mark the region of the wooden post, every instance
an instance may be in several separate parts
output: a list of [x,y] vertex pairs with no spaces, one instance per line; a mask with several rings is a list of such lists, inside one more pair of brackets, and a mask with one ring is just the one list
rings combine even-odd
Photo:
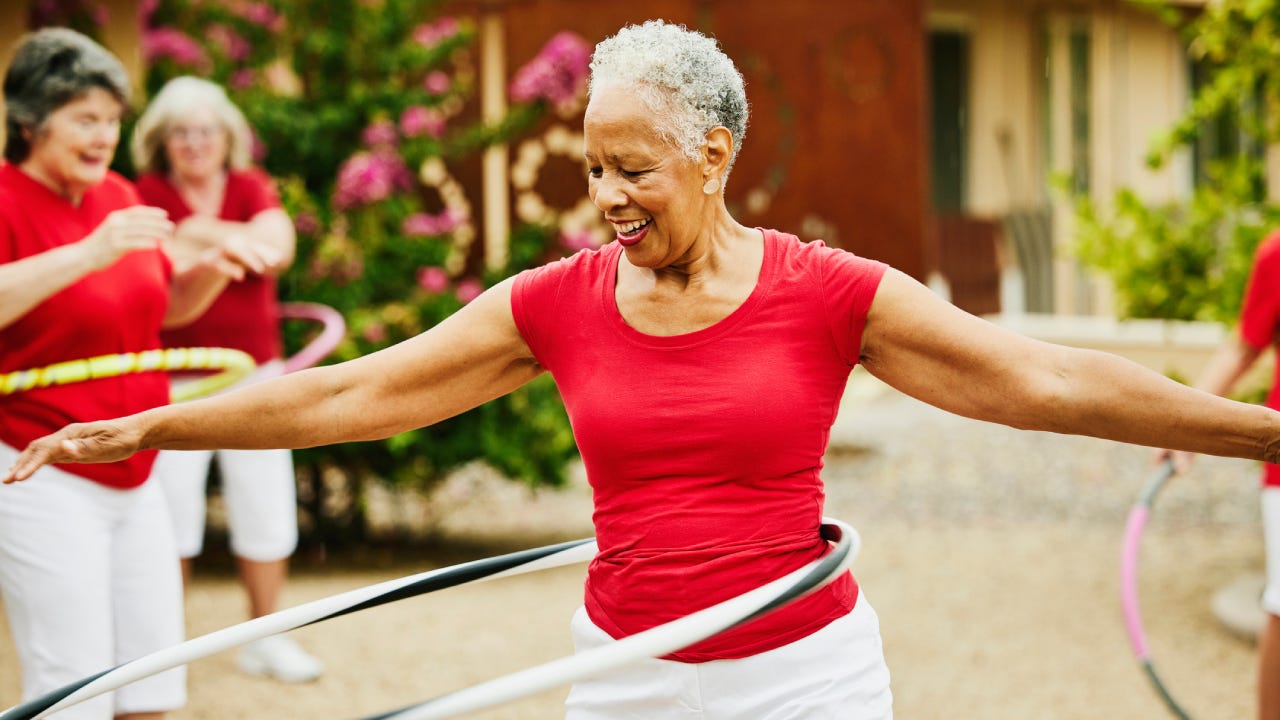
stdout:
[[[484,259],[487,269],[498,269],[507,263],[509,230],[508,153],[506,144],[498,144],[485,149],[482,162],[482,183],[484,242]],[[499,121],[507,111],[506,84],[505,30],[502,12],[487,4],[482,10],[479,27],[480,50],[481,54],[480,73],[481,112],[484,121],[490,123]]]

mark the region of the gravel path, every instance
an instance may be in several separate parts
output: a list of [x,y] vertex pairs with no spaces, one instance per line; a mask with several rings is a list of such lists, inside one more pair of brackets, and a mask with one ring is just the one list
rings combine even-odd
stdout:
[[[947,415],[857,375],[834,433],[827,469],[828,513],[856,525],[865,542],[854,570],[881,619],[899,718],[1167,718],[1128,649],[1117,599],[1117,563],[1124,518],[1150,470],[1150,451],[1092,439],[1016,431]],[[296,632],[299,640],[327,661],[328,673],[314,684],[295,688],[237,675],[229,652],[191,666],[191,703],[174,718],[355,718],[403,705],[570,652],[566,623],[580,600],[581,566],[440,593],[353,615]],[[1253,646],[1223,631],[1208,609],[1211,593],[1262,562],[1256,503],[1256,470],[1251,463],[1204,457],[1189,477],[1174,482],[1163,492],[1146,535],[1142,559],[1143,608],[1153,656],[1170,689],[1200,720],[1248,718],[1252,713]],[[440,564],[591,534],[589,493],[580,479],[564,492],[533,492],[473,468],[456,475],[429,504],[391,496],[374,499],[399,514],[398,522],[428,520],[459,557],[427,558],[407,566],[338,573],[298,569],[285,601],[292,605]],[[244,603],[230,578],[201,576],[188,596],[189,633],[207,632],[239,621]],[[563,689],[474,716],[490,720],[559,718]],[[16,666],[7,636],[0,635],[0,707],[17,700]]]

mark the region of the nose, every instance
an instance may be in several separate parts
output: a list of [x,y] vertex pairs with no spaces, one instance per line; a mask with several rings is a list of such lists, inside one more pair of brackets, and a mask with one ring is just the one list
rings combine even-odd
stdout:
[[601,177],[593,180],[590,194],[595,205],[604,212],[624,206],[628,203],[629,199],[623,189],[619,178],[614,174],[604,172]]

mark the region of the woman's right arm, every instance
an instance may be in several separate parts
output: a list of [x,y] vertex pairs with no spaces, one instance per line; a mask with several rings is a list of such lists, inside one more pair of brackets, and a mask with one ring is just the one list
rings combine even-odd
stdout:
[[25,479],[43,464],[71,462],[112,462],[144,449],[239,449],[294,448],[377,439],[438,422],[514,390],[543,372],[516,327],[510,304],[512,279],[494,287],[440,324],[415,337],[375,353],[340,364],[303,371],[212,398],[162,407],[115,420],[70,425],[29,445],[0,480],[6,483]]
[[135,206],[112,212],[85,240],[0,265],[0,329],[7,327],[47,299],[91,273],[109,266],[125,253],[137,250],[155,248],[160,239],[171,235],[173,227],[164,210],[143,206]]

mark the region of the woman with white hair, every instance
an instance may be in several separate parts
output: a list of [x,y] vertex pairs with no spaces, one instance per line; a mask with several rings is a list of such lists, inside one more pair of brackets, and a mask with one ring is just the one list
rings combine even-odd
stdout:
[[[1008,425],[1273,461],[1280,458],[1280,413],[1193,390],[1114,355],[1044,343],[999,328],[950,305],[910,277],[878,262],[778,231],[742,226],[726,208],[723,189],[747,128],[747,103],[742,77],[714,40],[679,26],[653,21],[625,28],[596,47],[583,133],[589,195],[617,232],[614,242],[509,278],[421,336],[362,358],[269,381],[253,389],[101,423],[72,425],[31,445],[2,480],[20,481],[45,462],[110,461],[146,448],[297,447],[385,437],[455,415],[551,372],[564,399],[594,493],[598,554],[588,569],[585,603],[571,625],[581,649],[637,633],[729,598],[793,571],[827,552],[821,533],[823,456],[848,375],[857,363],[891,386],[951,412]],[[694,646],[575,685],[566,701],[569,719],[862,719],[891,718],[892,699],[876,616],[854,578],[847,574],[821,591]]]
[[[245,118],[219,85],[192,76],[171,79],[153,98],[135,128],[132,144],[139,193],[146,203],[165,209],[176,226],[167,248],[177,262],[230,243],[248,243],[275,259],[262,273],[251,273],[229,285],[195,322],[161,335],[166,347],[228,347],[248,352],[260,366],[246,385],[281,373],[283,364],[275,276],[287,268],[295,253],[294,225],[282,207],[272,178],[251,165],[251,132]],[[296,487],[291,454],[287,449],[161,452],[153,472],[164,489],[176,532],[184,579],[190,580],[193,560],[202,551],[206,516],[206,484],[214,459],[218,464],[232,550],[246,594],[251,618],[275,612],[297,542]],[[311,681],[322,673],[322,664],[287,636],[272,636],[248,645],[236,659],[243,672],[291,682]]]

